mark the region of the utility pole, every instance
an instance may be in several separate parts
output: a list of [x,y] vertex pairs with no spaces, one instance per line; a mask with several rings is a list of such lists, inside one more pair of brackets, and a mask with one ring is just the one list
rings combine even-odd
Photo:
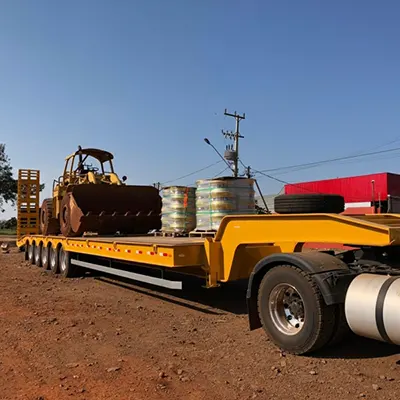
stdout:
[[[257,179],[253,179],[255,183],[261,199],[265,208],[266,213],[269,214],[270,214],[270,212],[268,206],[260,188],[259,183],[258,185]],[[249,165],[247,168],[246,166],[245,174],[248,179],[249,179],[253,178],[254,174],[251,172],[251,168]]]
[[228,149],[225,153],[225,158],[230,161],[233,161],[234,165],[233,174],[234,172],[234,177],[238,177],[239,173],[238,160],[239,162],[239,139],[244,137],[240,135],[239,128],[240,121],[245,118],[245,114],[241,115],[237,114],[236,111],[232,114],[227,112],[227,109],[225,109],[224,115],[229,116],[235,118],[236,124],[235,132],[222,130],[222,134],[223,134],[225,138],[228,138],[234,141],[233,149]]

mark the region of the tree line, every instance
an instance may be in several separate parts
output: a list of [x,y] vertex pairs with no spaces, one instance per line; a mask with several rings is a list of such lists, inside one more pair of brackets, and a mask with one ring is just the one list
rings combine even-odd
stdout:
[[15,230],[17,227],[17,219],[14,217],[11,218],[7,220],[1,220],[0,223],[0,230]]

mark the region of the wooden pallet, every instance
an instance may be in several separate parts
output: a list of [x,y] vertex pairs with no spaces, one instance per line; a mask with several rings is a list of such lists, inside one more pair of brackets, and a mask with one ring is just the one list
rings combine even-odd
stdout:
[[198,237],[202,238],[207,237],[214,237],[216,233],[216,231],[208,231],[194,230],[189,233],[189,237]]

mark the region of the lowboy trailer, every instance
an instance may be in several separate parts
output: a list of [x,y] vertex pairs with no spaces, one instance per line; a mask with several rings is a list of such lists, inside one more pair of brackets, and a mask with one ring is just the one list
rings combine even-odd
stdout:
[[[18,234],[17,245],[30,263],[66,278],[73,277],[86,269],[105,273],[172,289],[182,290],[182,281],[164,279],[162,272],[166,270],[205,278],[206,288],[215,288],[227,282],[248,278],[247,302],[250,330],[262,328],[279,349],[298,355],[311,353],[341,341],[350,330],[358,335],[400,345],[400,215],[383,214],[348,216],[338,214],[242,215],[225,216],[214,237],[158,237],[153,235],[133,236],[103,236],[81,237],[45,236],[38,233],[39,197],[38,192],[39,172],[32,170],[20,170],[19,192],[30,193],[29,201],[19,196],[18,205]],[[306,242],[335,243],[352,248],[338,253],[332,251],[301,251]],[[162,271],[158,277],[135,272],[135,265]]]

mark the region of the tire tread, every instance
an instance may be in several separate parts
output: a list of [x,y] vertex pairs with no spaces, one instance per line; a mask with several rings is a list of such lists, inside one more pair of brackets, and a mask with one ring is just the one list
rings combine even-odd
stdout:
[[[311,276],[296,266],[290,265],[280,265],[272,268],[264,275],[259,288],[259,294],[263,292],[263,288],[268,279],[268,272],[283,267],[289,268],[298,273],[307,281],[316,299],[318,310],[318,319],[317,334],[313,336],[316,340],[303,346],[291,350],[290,353],[297,355],[309,354],[318,350],[325,346],[332,338],[336,324],[335,306],[327,306],[324,301],[323,297],[317,283],[313,280]],[[260,318],[262,326],[268,335],[268,330],[262,318]],[[258,310],[260,315],[261,304],[260,303],[260,295],[259,295],[257,301]],[[270,338],[279,348],[279,344],[269,335]]]

